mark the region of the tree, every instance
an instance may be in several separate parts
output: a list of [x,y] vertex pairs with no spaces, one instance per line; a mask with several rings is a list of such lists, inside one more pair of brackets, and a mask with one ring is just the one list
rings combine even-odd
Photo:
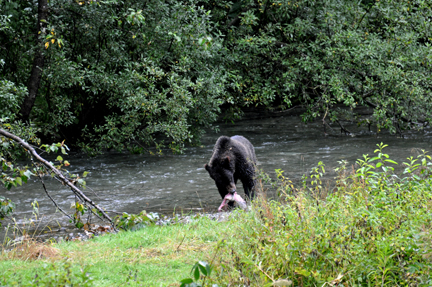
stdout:
[[[339,123],[345,119],[356,119],[356,107],[367,106],[373,110],[371,121],[378,129],[387,128],[392,132],[401,134],[404,128],[421,128],[429,122],[431,107],[430,65],[431,57],[431,3],[420,0],[403,2],[366,0],[359,2],[333,0],[321,1],[263,1],[259,0],[225,1],[178,1],[168,0],[146,1],[74,1],[57,0],[48,2],[46,11],[42,0],[36,5],[23,1],[2,2],[2,19],[0,59],[4,61],[0,75],[19,89],[27,86],[27,96],[16,99],[24,116],[28,100],[35,96],[34,73],[42,71],[37,97],[28,118],[43,130],[43,139],[66,140],[69,144],[89,151],[116,148],[138,152],[154,146],[157,153],[163,145],[180,152],[185,142],[198,142],[201,133],[217,119],[222,104],[238,109],[251,105],[283,109],[301,105],[307,111],[302,115],[305,121],[318,118]],[[36,25],[43,25],[39,37],[34,37]],[[35,64],[41,56],[44,64]]]
[[[217,20],[226,31],[225,44],[232,64],[227,67],[230,75],[229,82],[231,101],[239,105],[279,105],[284,108],[300,105],[307,109],[302,118],[308,120],[319,118],[338,122],[346,118],[351,119],[356,117],[356,107],[367,106],[373,109],[372,121],[378,129],[387,128],[392,132],[401,134],[404,128],[421,128],[430,121],[432,100],[431,87],[431,35],[432,7],[430,1],[373,1],[365,0],[360,2],[346,1],[272,1],[246,0],[236,2],[229,8],[213,5],[221,17]],[[213,6],[209,1],[208,10]]]
[[[187,4],[176,1],[73,1],[57,0],[48,2],[48,15],[46,22],[46,34],[38,36],[44,44],[42,77],[35,103],[31,109],[30,120],[37,123],[46,139],[65,140],[70,144],[90,151],[111,148],[138,150],[154,145],[157,151],[166,144],[175,151],[181,151],[184,142],[197,142],[204,127],[208,127],[217,117],[224,95],[224,84],[226,77],[221,40],[217,30],[212,26],[210,13],[192,1]],[[5,44],[0,56],[6,63],[0,73],[8,80],[20,86],[25,85],[25,78],[31,68],[30,62],[38,60],[37,41],[27,41],[33,26],[31,15],[36,15],[35,6],[21,1],[2,4],[4,13],[12,15],[10,29],[0,35],[1,42]],[[29,84],[26,100],[32,97],[31,88]],[[29,110],[25,100],[22,104],[22,110]],[[20,15],[18,11],[28,11],[28,16]]]
[[42,41],[41,41],[46,34],[48,2],[47,0],[38,0],[38,16],[36,26],[34,31],[35,43],[35,50],[34,54],[33,63],[27,85],[28,93],[25,98],[21,106],[20,116],[24,121],[28,121],[30,113],[34,104],[39,89],[39,85],[41,80],[42,72],[44,68],[44,55]]

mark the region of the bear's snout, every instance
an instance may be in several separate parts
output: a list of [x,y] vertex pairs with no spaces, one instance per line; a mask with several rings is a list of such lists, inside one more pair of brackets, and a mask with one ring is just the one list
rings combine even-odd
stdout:
[[236,191],[236,187],[234,183],[232,183],[228,186],[227,191],[228,189],[228,193],[234,194]]

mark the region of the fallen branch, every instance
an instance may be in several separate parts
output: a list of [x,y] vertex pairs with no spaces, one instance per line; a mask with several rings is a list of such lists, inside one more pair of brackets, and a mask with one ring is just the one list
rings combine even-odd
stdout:
[[352,133],[344,127],[339,121],[340,120],[336,120],[336,121],[339,125],[341,129],[341,133],[343,132],[346,134],[344,135],[348,135]]
[[77,187],[69,180],[65,177],[61,171],[56,168],[49,162],[41,157],[35,150],[32,146],[19,137],[0,128],[0,134],[8,138],[13,140],[19,144],[25,149],[36,159],[40,162],[47,168],[52,171],[59,180],[65,185],[71,188],[72,192],[84,202],[89,205],[93,207],[101,214],[103,218],[110,222],[114,230],[116,230],[114,223],[110,217],[96,204],[89,198]]

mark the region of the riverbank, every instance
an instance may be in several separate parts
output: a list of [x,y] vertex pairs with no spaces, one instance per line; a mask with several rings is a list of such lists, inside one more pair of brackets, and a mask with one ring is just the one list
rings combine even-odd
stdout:
[[199,261],[206,261],[214,268],[210,277],[200,276],[196,281],[201,283],[207,279],[205,286],[306,286],[398,286],[430,286],[432,282],[432,251],[431,246],[432,208],[431,175],[421,173],[418,178],[401,184],[387,180],[384,173],[376,173],[373,179],[363,181],[354,177],[339,177],[339,187],[335,193],[323,188],[317,193],[298,189],[293,190],[289,180],[282,179],[279,189],[283,194],[278,201],[269,201],[261,197],[256,200],[248,212],[233,211],[227,219],[221,221],[198,215],[191,216],[180,223],[164,225],[155,225],[136,230],[103,235],[86,241],[73,241],[31,246],[23,253],[13,250],[0,256],[0,286],[44,286],[47,282],[56,287],[71,283],[75,286],[179,286],[182,279],[194,277],[191,273],[192,266]]
[[[97,237],[91,240],[68,242],[27,248],[27,252],[20,252],[19,248],[0,255],[0,284],[7,286],[34,286],[41,282],[72,283],[77,286],[119,286],[125,284],[140,286],[179,286],[182,279],[192,277],[204,286],[296,286],[432,286],[432,188],[432,158],[424,151],[400,164],[405,168],[399,173],[394,167],[399,164],[384,153],[385,145],[379,144],[372,157],[365,155],[352,169],[346,161],[341,161],[335,170],[336,176],[331,184],[322,182],[326,171],[325,163],[320,162],[303,177],[300,185],[296,185],[280,170],[276,170],[277,180],[272,181],[267,174],[260,173],[257,180],[259,195],[246,213],[240,210],[231,212],[226,221],[217,221],[201,215],[192,216],[182,223],[150,226],[134,231],[127,231]],[[202,268],[190,275],[192,267],[198,261],[207,261],[213,270],[210,276],[203,276],[209,270]],[[279,197],[269,201],[265,196],[267,187]],[[30,258],[24,256],[36,249],[35,255]]]
[[[116,234],[108,234],[85,241],[73,241],[51,244],[45,243],[44,248],[36,245],[29,247],[26,252],[21,253],[15,249],[7,253],[2,253],[0,260],[0,286],[30,286],[39,282],[66,282],[63,280],[73,280],[77,286],[118,286],[129,283],[133,286],[178,286],[181,279],[190,277],[190,270],[194,263],[200,260],[210,261],[212,252],[217,243],[228,224],[225,220],[211,219],[207,216],[197,215],[179,220],[186,223],[150,226],[134,231],[123,231]],[[30,255],[34,258],[25,258]],[[66,275],[70,273],[74,276]]]
[[[74,241],[30,246],[21,254],[17,249],[0,255],[0,286],[45,286],[46,282],[58,287],[70,284],[76,286],[120,286],[126,284],[133,286],[179,286],[182,279],[192,277],[191,268],[197,261],[207,261],[214,270],[209,278],[201,276],[195,281],[202,282],[206,279],[207,286],[271,286],[340,286],[382,286],[430,286],[432,282],[432,250],[430,246],[432,221],[432,194],[430,188],[430,175],[421,174],[418,179],[399,183],[388,181],[383,173],[376,173],[373,180],[362,180],[355,177],[343,177],[338,180],[339,187],[335,193],[323,188],[317,193],[298,189],[293,190],[289,180],[282,179],[279,189],[283,194],[278,201],[269,201],[261,197],[256,200],[248,212],[233,211],[227,220],[220,221],[198,215],[190,217],[182,223],[150,226],[137,230],[99,236],[87,241]],[[381,181],[381,186],[375,184]]]

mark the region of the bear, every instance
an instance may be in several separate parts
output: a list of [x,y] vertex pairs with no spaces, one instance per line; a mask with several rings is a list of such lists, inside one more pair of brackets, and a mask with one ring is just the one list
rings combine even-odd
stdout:
[[236,197],[236,184],[239,178],[243,185],[245,194],[248,199],[252,200],[255,195],[254,193],[256,165],[256,157],[253,145],[243,136],[236,135],[231,137],[223,136],[219,137],[214,147],[212,156],[208,164],[205,164],[205,168],[208,172],[210,176],[215,182],[221,196],[224,200],[219,208],[219,212],[223,208],[228,197],[229,194],[231,198],[241,198],[240,196]]

